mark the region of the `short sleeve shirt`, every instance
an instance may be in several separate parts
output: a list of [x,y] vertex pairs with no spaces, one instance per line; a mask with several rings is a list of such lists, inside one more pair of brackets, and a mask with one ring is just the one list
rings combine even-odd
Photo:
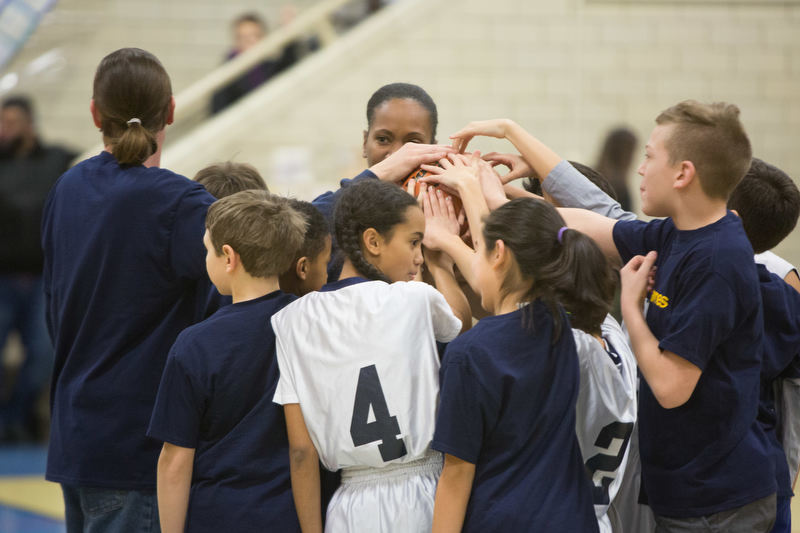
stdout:
[[657,250],[655,284],[649,299],[646,321],[661,349],[670,351],[699,367],[703,373],[687,403],[672,409],[665,409],[659,405],[646,381],[641,382],[639,417],[643,483],[651,506],[656,514],[683,517],[706,515],[741,506],[775,492],[774,471],[766,456],[764,435],[756,420],[763,335],[763,320],[758,282],[752,251],[738,217],[729,212],[726,216],[707,226],[692,231],[679,231],[670,218],[651,222],[621,221],[614,226],[613,238],[624,262],[635,255]]
[[278,379],[278,369],[275,357],[275,338],[269,322],[271,316],[296,297],[277,291],[260,298],[225,306],[203,322],[186,330],[179,336],[168,357],[147,435],[157,440],[196,450],[187,520],[187,531],[262,531],[266,524],[278,531],[300,531],[291,493],[288,444],[283,410],[271,401]]

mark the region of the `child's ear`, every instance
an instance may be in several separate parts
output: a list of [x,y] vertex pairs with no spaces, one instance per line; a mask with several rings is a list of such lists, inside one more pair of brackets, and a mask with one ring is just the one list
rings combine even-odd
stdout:
[[240,257],[230,245],[226,244],[222,246],[222,252],[226,259],[226,272],[231,273],[236,269],[240,262]]
[[303,256],[297,260],[295,267],[295,271],[297,278],[303,281],[307,279],[309,267],[309,261],[307,257]]
[[362,233],[362,242],[367,253],[374,256],[380,255],[383,240],[380,234],[373,228],[369,228]]
[[493,269],[497,270],[505,267],[510,259],[510,252],[503,241],[499,239],[495,241],[495,246],[489,255],[489,261]]
[[677,189],[684,189],[690,185],[696,178],[696,170],[693,162],[687,160],[680,163],[679,172],[674,181],[673,187]]
[[170,100],[168,115],[167,114],[166,124],[169,125],[173,124],[174,120],[175,103],[175,99],[173,95]]

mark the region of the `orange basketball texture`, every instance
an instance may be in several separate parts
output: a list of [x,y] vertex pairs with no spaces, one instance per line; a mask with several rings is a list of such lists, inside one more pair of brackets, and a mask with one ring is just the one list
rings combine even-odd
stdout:
[[[416,181],[413,195],[418,196],[421,183],[417,180],[429,174],[429,172],[421,168],[419,168],[411,173],[403,182],[402,187],[407,190],[408,182],[412,179]],[[448,193],[443,190],[442,192],[445,198],[451,197],[456,215],[458,215],[462,208],[462,203],[459,197]],[[437,188],[437,184],[429,183],[427,186]]]

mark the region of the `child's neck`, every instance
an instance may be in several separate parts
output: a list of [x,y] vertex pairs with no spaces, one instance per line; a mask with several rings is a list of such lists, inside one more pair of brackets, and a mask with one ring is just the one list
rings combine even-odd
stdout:
[[358,271],[352,263],[348,257],[344,261],[341,273],[339,277],[340,280],[355,277],[365,277],[362,273]]
[[711,199],[704,195],[694,195],[691,199],[687,198],[677,206],[676,212],[672,217],[673,222],[678,230],[685,231],[698,229],[709,225],[723,218],[727,213],[727,201],[720,199]]
[[259,298],[280,289],[277,275],[266,278],[258,278],[247,275],[231,280],[230,286],[232,301],[234,304]]

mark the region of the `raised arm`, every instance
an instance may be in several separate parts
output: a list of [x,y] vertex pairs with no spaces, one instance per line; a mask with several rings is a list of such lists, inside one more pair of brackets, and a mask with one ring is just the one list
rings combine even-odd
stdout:
[[616,261],[620,260],[619,253],[613,239],[613,228],[617,221],[584,209],[570,208],[559,208],[558,211],[564,219],[568,227],[578,230],[592,238],[609,258]]

